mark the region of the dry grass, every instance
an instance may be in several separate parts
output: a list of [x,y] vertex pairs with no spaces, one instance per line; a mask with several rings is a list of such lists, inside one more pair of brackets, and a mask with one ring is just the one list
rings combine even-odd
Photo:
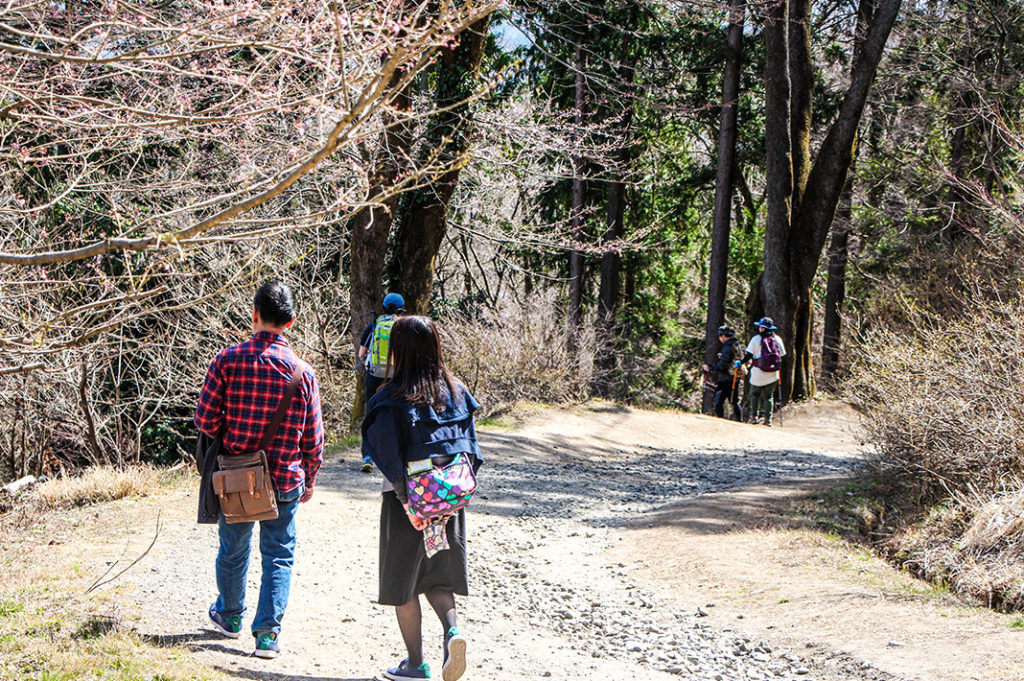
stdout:
[[1019,491],[1001,495],[981,504],[974,512],[971,520],[961,538],[959,545],[959,550],[976,553],[986,553],[1003,546],[1017,545],[1024,536],[1024,488]]
[[110,681],[213,681],[226,678],[222,673],[206,670],[192,661],[184,648],[161,647],[139,636],[116,617],[85,615],[73,608],[88,606],[76,603],[60,588],[52,584],[46,588],[47,597],[42,597],[39,588],[8,595],[0,603],[0,681],[70,681],[76,679],[102,679]]
[[[228,677],[194,662],[186,647],[141,636],[131,627],[131,613],[122,609],[123,589],[116,583],[91,593],[85,593],[99,575],[94,561],[84,558],[96,550],[96,542],[109,535],[115,522],[122,522],[124,513],[148,513],[147,505],[98,501],[115,497],[149,494],[183,476],[146,467],[117,471],[107,468],[89,471],[79,478],[51,481],[25,494],[18,511],[25,511],[30,522],[21,525],[9,522],[21,512],[0,517],[0,681],[68,681],[80,679],[101,679],[115,681],[222,681]],[[65,506],[98,502],[96,509],[45,510],[57,506]],[[122,513],[113,512],[116,504]]]
[[454,373],[463,381],[478,400],[489,410],[503,404],[521,401],[556,403],[580,399],[587,394],[592,376],[595,341],[592,324],[585,324],[583,335],[577,339],[578,351],[572,354],[568,349],[568,326],[559,316],[559,306],[553,292],[539,294],[520,305],[509,302],[500,310],[483,312],[477,319],[469,319],[452,316],[441,321],[440,328],[445,348],[445,359]]
[[1020,380],[1024,373],[1024,357],[1017,349],[1024,346],[1024,302],[976,304],[970,315],[953,323],[915,315],[902,333],[876,331],[862,348],[863,355],[852,386],[859,405],[869,414],[866,424],[877,451],[878,470],[886,478],[902,484],[916,507],[930,510],[909,526],[900,528],[884,542],[891,556],[916,573],[1001,609],[1024,609],[1024,404]]
[[46,482],[35,489],[31,501],[38,510],[64,509],[99,502],[110,501],[133,496],[145,496],[153,493],[160,487],[162,479],[168,474],[148,465],[122,467],[100,466],[86,469],[79,475],[64,475]]
[[901,529],[886,540],[884,546],[901,565],[922,577],[979,601],[989,607],[1007,611],[1024,610],[1024,491],[999,495],[986,501],[963,498],[938,506],[917,522]]

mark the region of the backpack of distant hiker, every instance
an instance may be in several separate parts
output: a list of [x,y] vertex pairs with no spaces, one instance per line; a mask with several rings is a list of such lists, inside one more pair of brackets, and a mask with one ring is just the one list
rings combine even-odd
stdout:
[[753,364],[762,371],[767,372],[774,372],[780,370],[782,361],[782,356],[780,346],[777,338],[773,335],[761,336],[760,357],[753,360]]
[[368,358],[368,371],[374,376],[380,378],[387,378],[387,368],[391,328],[397,319],[396,315],[381,315],[376,322],[371,337]]
[[742,361],[745,353],[745,346],[737,340],[730,344],[731,350],[730,367],[729,375],[741,378],[747,375],[748,371]]

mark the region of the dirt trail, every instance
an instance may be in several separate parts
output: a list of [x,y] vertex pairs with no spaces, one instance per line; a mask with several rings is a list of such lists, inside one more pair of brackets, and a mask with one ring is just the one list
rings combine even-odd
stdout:
[[[965,606],[888,567],[864,551],[812,532],[776,529],[777,509],[850,474],[860,461],[854,414],[833,404],[787,415],[781,428],[768,429],[686,414],[640,411],[599,403],[579,408],[538,410],[516,429],[483,429],[481,440],[487,461],[481,477],[484,492],[468,516],[472,596],[459,602],[463,627],[470,639],[468,679],[713,679],[717,681],[897,679],[1024,679],[1024,635],[1008,628],[1006,617]],[[356,473],[354,452],[329,456],[312,502],[299,510],[297,566],[281,643],[286,653],[272,662],[251,658],[251,640],[228,641],[206,631],[204,612],[214,595],[215,528],[194,525],[194,499],[184,492],[148,503],[145,514],[163,510],[163,531],[151,554],[128,575],[124,595],[138,631],[158,642],[186,644],[201,661],[242,679],[337,681],[371,680],[403,655],[392,609],[375,605],[379,477]],[[440,629],[426,618],[427,660],[440,669]],[[255,603],[256,569],[250,571],[250,602]],[[111,537],[105,552],[119,551],[121,537]]]

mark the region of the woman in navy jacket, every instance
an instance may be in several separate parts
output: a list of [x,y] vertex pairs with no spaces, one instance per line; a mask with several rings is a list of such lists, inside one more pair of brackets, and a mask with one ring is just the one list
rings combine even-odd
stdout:
[[466,671],[466,641],[457,627],[455,594],[468,595],[464,509],[449,518],[445,530],[449,548],[427,557],[422,533],[429,522],[409,513],[405,483],[406,463],[427,459],[437,466],[447,465],[459,455],[469,457],[476,469],[481,462],[472,414],[480,407],[465,387],[453,378],[444,363],[439,335],[431,319],[417,315],[398,318],[391,330],[389,363],[394,366],[393,377],[370,399],[363,425],[363,454],[370,457],[385,476],[380,529],[379,603],[394,606],[408,655],[398,666],[388,669],[384,676],[395,681],[414,681],[430,678],[430,666],[423,661],[419,594],[424,594],[443,625],[444,635],[443,681],[455,681]]

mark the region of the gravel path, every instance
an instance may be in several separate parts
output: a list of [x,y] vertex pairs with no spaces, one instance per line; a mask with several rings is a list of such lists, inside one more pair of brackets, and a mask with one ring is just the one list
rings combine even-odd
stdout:
[[[710,626],[705,616],[715,604],[697,603],[683,613],[631,582],[627,564],[610,561],[605,554],[634,527],[648,525],[649,513],[687,496],[743,488],[775,479],[844,475],[859,463],[855,454],[800,450],[761,450],[751,447],[699,447],[623,446],[629,437],[598,440],[501,430],[481,435],[488,460],[481,477],[483,493],[469,513],[471,597],[460,602],[463,627],[470,639],[468,679],[712,679],[722,681],[896,679],[855,660],[804,650],[775,650],[769,642],[747,638],[740,630]],[[157,642],[186,643],[200,659],[240,679],[360,681],[377,678],[383,668],[403,657],[392,610],[375,604],[379,477],[357,473],[352,453],[341,463],[335,455],[325,466],[313,501],[300,509],[298,557],[290,607],[280,642],[287,653],[269,663],[250,656],[252,642],[223,640],[205,631],[204,612],[214,595],[215,528],[192,525],[192,496],[167,503],[164,532],[142,569],[125,576],[135,586],[125,596],[138,605],[137,629]],[[440,630],[431,616],[425,619],[428,661],[440,668]],[[255,599],[257,570],[250,570],[250,599]]]

